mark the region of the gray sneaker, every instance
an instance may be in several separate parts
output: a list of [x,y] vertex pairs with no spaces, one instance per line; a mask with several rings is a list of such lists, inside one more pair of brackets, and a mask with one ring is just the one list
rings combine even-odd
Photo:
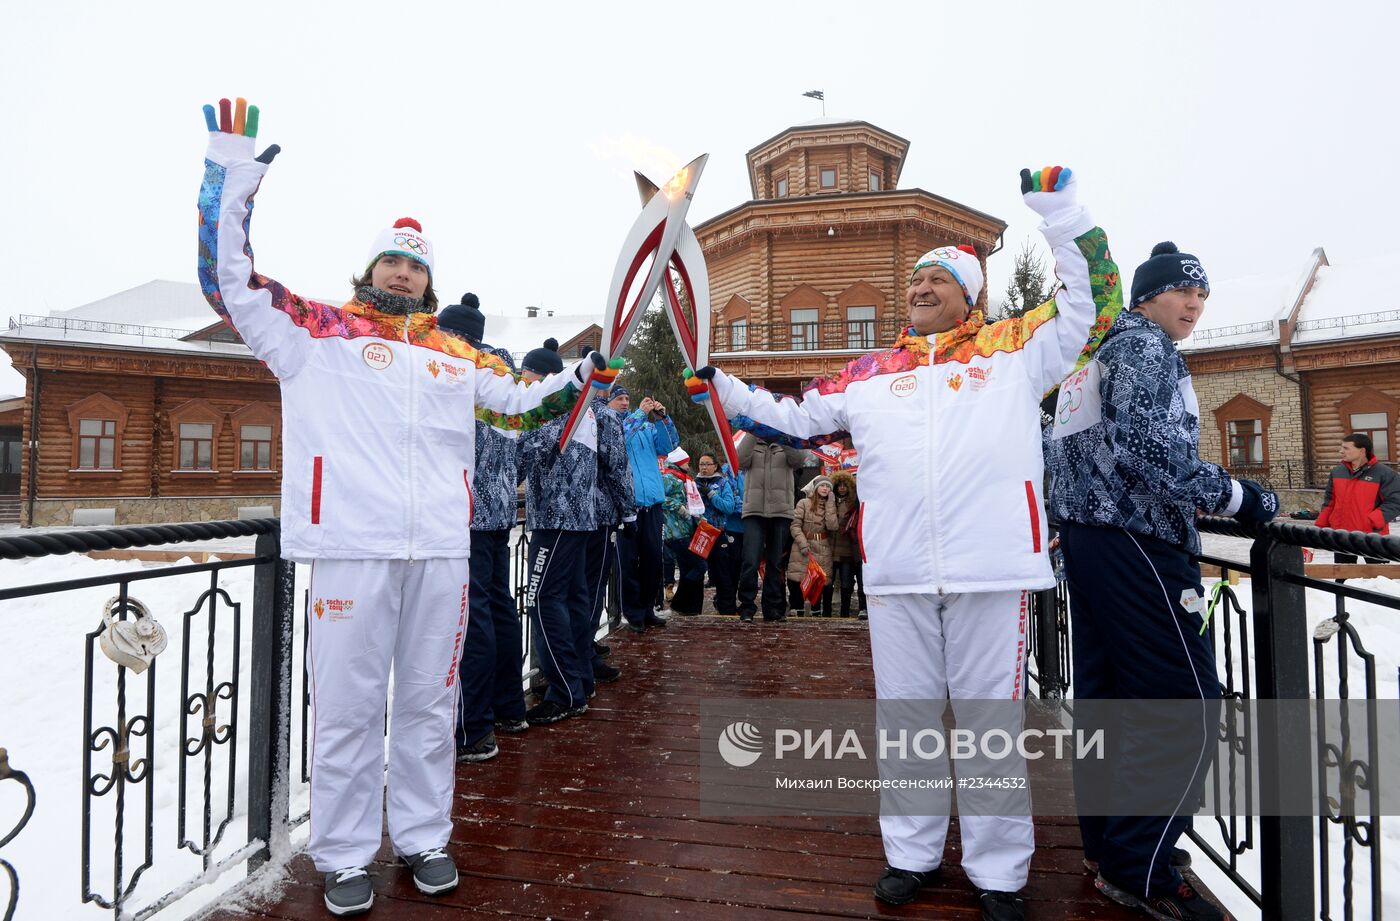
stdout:
[[458,872],[454,862],[442,847],[428,849],[416,855],[404,855],[401,859],[411,868],[414,882],[419,891],[430,895],[446,892],[456,887],[458,883]]
[[349,867],[323,874],[325,887],[324,898],[326,907],[331,914],[340,917],[362,914],[369,911],[373,903],[374,895],[371,880],[366,870],[361,867]]
[[494,732],[489,731],[486,735],[470,745],[462,746],[457,749],[457,762],[484,762],[497,756],[499,752]]

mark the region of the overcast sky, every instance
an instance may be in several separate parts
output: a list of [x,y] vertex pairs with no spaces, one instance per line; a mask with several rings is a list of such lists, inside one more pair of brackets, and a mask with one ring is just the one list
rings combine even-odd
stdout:
[[[488,312],[515,313],[536,302],[562,313],[601,311],[618,249],[639,207],[630,171],[640,166],[657,178],[703,151],[711,155],[689,215],[693,225],[750,198],[744,154],[780,130],[822,115],[803,90],[825,89],[828,116],[870,121],[912,142],[900,186],[922,188],[1008,220],[1006,247],[990,264],[991,293],[1001,292],[1015,251],[1036,225],[1018,195],[1018,168],[1064,162],[1081,175],[1081,197],[1108,232],[1125,275],[1163,238],[1200,257],[1213,278],[1300,271],[1312,247],[1324,244],[1334,264],[1399,248],[1393,232],[1397,181],[1397,3],[913,3],[503,4],[238,2],[49,2],[11,4],[0,37],[0,216],[0,246],[21,271],[4,286],[0,318],[73,307],[155,278],[195,280],[196,197],[206,137],[200,106],[240,94],[262,107],[260,141],[284,147],[260,191],[252,235],[260,269],[307,296],[342,297],[376,230],[402,215],[417,216],[437,248],[437,287],[446,304],[473,289]],[[18,375],[0,368],[0,393],[18,391]]]

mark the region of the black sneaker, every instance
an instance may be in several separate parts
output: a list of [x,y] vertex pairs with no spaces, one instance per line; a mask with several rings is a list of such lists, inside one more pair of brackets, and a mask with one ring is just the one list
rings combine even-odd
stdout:
[[369,911],[373,903],[374,895],[371,880],[366,870],[361,867],[350,867],[324,874],[325,893],[324,900],[327,910],[335,916],[342,917],[362,914]]
[[668,619],[656,613],[648,613],[644,621],[644,627],[665,628],[668,624]]
[[565,717],[572,717],[579,716],[587,712],[588,706],[586,702],[572,708],[565,710]]
[[[1189,868],[1192,864],[1192,858],[1190,852],[1184,849],[1173,847],[1168,858],[1171,866],[1179,871]],[[1099,871],[1099,862],[1086,858],[1082,861],[1088,872],[1096,875]]]
[[1024,921],[1025,917],[1023,900],[1016,892],[979,890],[979,902],[982,912],[983,921]]
[[1123,905],[1135,908],[1160,921],[1232,921],[1231,916],[1203,898],[1191,885],[1183,880],[1172,890],[1142,899],[1109,881],[1100,874],[1095,881],[1095,887],[1108,898]]
[[457,752],[457,761],[473,763],[487,761],[497,756],[499,752],[494,732],[489,732],[472,744],[458,747]]
[[618,668],[602,663],[593,665],[593,675],[595,682],[605,683],[615,681],[621,676],[621,672]]
[[606,657],[610,655],[612,651],[611,646],[595,641],[593,647],[595,655],[602,657]]
[[526,720],[532,725],[543,725],[555,723],[571,716],[573,712],[564,708],[550,700],[546,700],[526,711]]
[[530,725],[526,719],[522,718],[510,719],[496,720],[494,724],[495,731],[508,734],[515,734],[522,733],[529,729]]
[[752,623],[754,619],[754,615],[750,613],[751,614],[740,614],[739,619],[741,623]]
[[646,630],[646,622],[636,623],[630,620],[626,621],[626,628],[630,631],[637,634],[643,634]]
[[938,876],[939,868],[928,871],[909,871],[887,866],[874,888],[874,894],[879,900],[892,905],[903,905],[913,900],[922,886],[933,881]]
[[439,894],[455,888],[458,884],[458,873],[455,863],[442,847],[428,849],[416,855],[406,855],[401,858],[411,869],[415,886],[421,892],[431,895]]

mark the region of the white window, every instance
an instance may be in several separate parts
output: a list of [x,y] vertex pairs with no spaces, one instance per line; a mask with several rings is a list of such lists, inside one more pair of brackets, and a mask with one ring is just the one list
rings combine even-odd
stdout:
[[788,179],[785,177],[781,177],[776,180],[776,197],[786,197],[788,194]]
[[846,348],[867,350],[875,348],[875,306],[851,306],[846,309]]
[[1388,414],[1383,412],[1373,412],[1369,413],[1354,413],[1350,415],[1351,427],[1352,432],[1366,434],[1372,439],[1375,457],[1382,460],[1389,460],[1388,440],[1390,424]]
[[79,440],[78,469],[114,469],[116,425],[115,420],[81,419],[79,423]]
[[882,187],[882,181],[880,173],[872,169],[869,173],[869,191],[880,191]]
[[1263,420],[1253,419],[1245,420],[1231,420],[1228,424],[1229,452],[1229,463],[1231,467],[1244,466],[1256,466],[1264,464],[1263,437]]
[[213,424],[183,423],[179,427],[179,469],[184,470],[212,470]]
[[747,319],[734,320],[731,326],[731,348],[734,350],[742,350],[747,348]]
[[790,311],[790,350],[813,350],[818,348],[818,327],[819,311],[816,307],[809,309],[794,309]]
[[821,189],[835,189],[837,186],[837,169],[833,167],[821,168],[819,174]]
[[240,470],[271,470],[272,425],[242,425],[240,435]]

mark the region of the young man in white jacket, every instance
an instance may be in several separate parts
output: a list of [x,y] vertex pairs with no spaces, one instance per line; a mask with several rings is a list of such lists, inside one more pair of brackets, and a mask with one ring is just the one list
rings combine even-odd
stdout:
[[[1121,307],[1117,273],[1104,234],[1076,201],[1072,172],[1058,167],[1021,175],[1024,200],[1038,213],[1063,286],[1052,301],[1020,317],[987,325],[977,305],[984,269],[972,248],[939,247],[918,260],[905,295],[911,326],[894,347],[853,361],[837,378],[812,382],[799,401],[770,394],[708,367],[695,376],[713,379],[727,415],[749,430],[819,442],[832,433],[849,433],[861,457],[858,550],[864,563],[877,697],[882,700],[952,701],[960,725],[977,721],[966,701],[1020,700],[1024,694],[1029,592],[1053,586],[1040,493],[1043,473],[1039,413],[1041,398],[1088,356]],[[1024,917],[1020,897],[1034,845],[1028,792],[996,800],[1011,808],[990,816],[959,790],[964,871],[977,888],[984,918],[1005,921]],[[948,821],[943,815],[882,814],[881,824],[888,867],[875,887],[878,898],[897,905],[911,900],[941,865]],[[1007,712],[1006,728],[1014,737],[1021,720]]]
[[278,147],[253,157],[258,110],[223,100],[217,119],[212,106],[204,108],[210,136],[199,200],[199,279],[207,300],[280,380],[283,413],[281,539],[284,558],[312,564],[309,662],[313,715],[310,854],[325,878],[327,908],[335,915],[359,914],[370,909],[374,893],[365,869],[379,849],[384,809],[384,715],[391,662],[395,675],[388,774],[388,829],[394,852],[410,866],[416,887],[431,895],[457,885],[455,862],[446,853],[453,788],[455,679],[468,612],[468,576],[475,407],[518,416],[522,427],[568,411],[588,372],[602,365],[597,355],[553,379],[526,387],[496,358],[437,328],[432,288],[433,248],[415,221],[405,219],[377,235],[351,301],[339,307],[305,300],[255,270],[247,232],[254,195]]

